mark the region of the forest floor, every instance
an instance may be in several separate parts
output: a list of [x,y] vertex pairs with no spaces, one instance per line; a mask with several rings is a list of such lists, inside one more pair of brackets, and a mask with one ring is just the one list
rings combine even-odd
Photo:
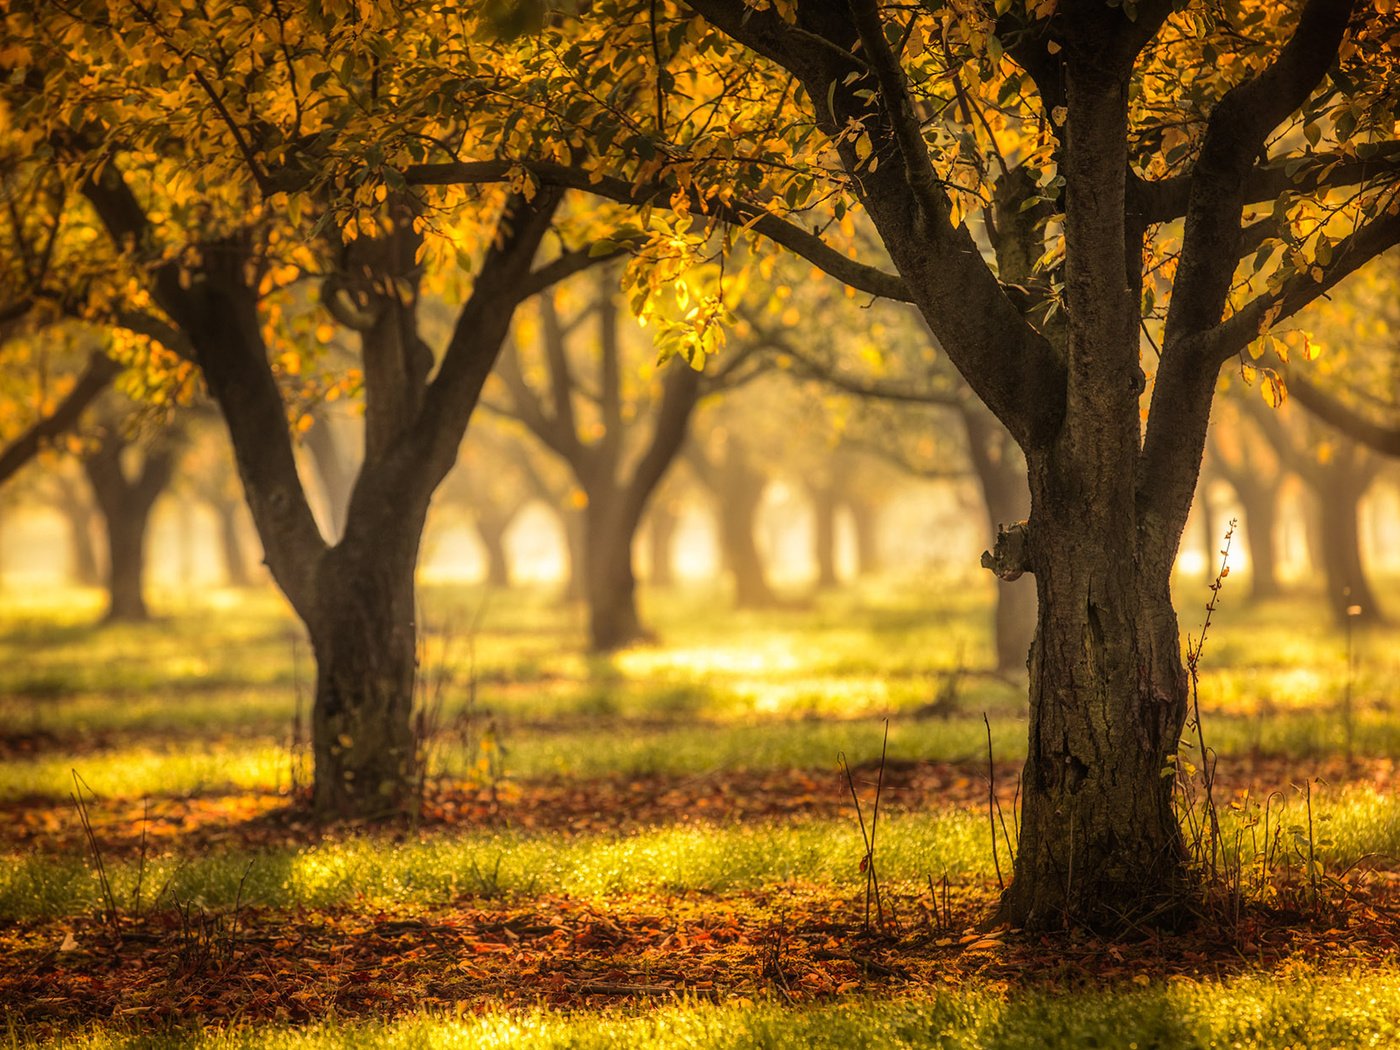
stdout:
[[[1201,702],[1230,874],[1203,919],[1178,931],[1030,936],[987,923],[1011,864],[1024,725],[1022,684],[985,673],[987,595],[973,587],[924,592],[871,587],[777,614],[715,616],[713,595],[651,595],[646,607],[669,643],[592,660],[580,652],[577,615],[540,594],[431,593],[423,659],[427,776],[420,819],[394,828],[316,826],[296,804],[307,784],[305,650],[284,610],[267,594],[182,607],[151,624],[95,629],[82,602],[11,615],[0,630],[0,1008],[11,1045],[484,1045],[1336,1046],[1400,1044],[1400,630],[1346,637],[1316,624],[1321,602],[1307,597],[1220,614],[1202,665]],[[881,798],[872,894],[852,789],[867,821]]]

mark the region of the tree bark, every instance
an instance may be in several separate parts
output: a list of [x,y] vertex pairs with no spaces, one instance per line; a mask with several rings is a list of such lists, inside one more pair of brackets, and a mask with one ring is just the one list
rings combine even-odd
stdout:
[[1136,565],[1130,505],[1125,519],[1119,516],[1130,493],[1109,501],[1064,485],[1063,466],[1052,456],[1037,456],[1032,466],[1033,507],[1029,544],[1039,597],[1037,635],[1031,654],[1029,751],[1022,782],[1022,810],[1014,879],[1001,906],[1006,919],[1029,929],[1074,924],[1115,929],[1130,921],[1160,921],[1180,907],[1187,888],[1183,841],[1172,805],[1173,778],[1164,774],[1177,747],[1185,713],[1186,683],[1179,656],[1178,630],[1166,572],[1153,579]]
[[621,493],[598,499],[592,497],[584,513],[586,544],[585,596],[589,612],[590,647],[596,652],[612,651],[651,637],[643,627],[638,611],[632,549],[637,524],[628,521]]
[[314,764],[313,807],[324,817],[375,819],[403,812],[411,806],[416,759],[411,720],[416,670],[416,635],[413,570],[417,550],[391,552],[380,535],[372,543],[356,537],[329,550],[318,568],[315,604],[307,624],[317,665],[315,698],[311,717]]

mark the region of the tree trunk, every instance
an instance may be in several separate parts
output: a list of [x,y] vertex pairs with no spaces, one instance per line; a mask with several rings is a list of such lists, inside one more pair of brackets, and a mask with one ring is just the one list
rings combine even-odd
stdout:
[[1198,487],[1194,505],[1198,511],[1200,519],[1200,537],[1203,547],[1202,571],[1204,583],[1208,586],[1213,583],[1220,568],[1217,552],[1222,548],[1223,536],[1218,525],[1214,508],[1209,495],[1209,482],[1204,480]]
[[[1339,463],[1337,470],[1320,474],[1317,492],[1319,499],[1319,538],[1329,606],[1338,624],[1344,627],[1349,619],[1363,623],[1385,623],[1385,618],[1372,589],[1360,554],[1358,505],[1367,483]],[[1348,609],[1358,610],[1349,616]]]
[[587,589],[588,538],[584,512],[571,506],[557,511],[563,536],[565,560],[564,597],[568,602],[587,601]]
[[110,431],[83,464],[105,527],[108,544],[107,578],[108,606],[105,618],[107,622],[127,622],[147,620],[149,613],[144,599],[145,539],[150,513],[156,500],[169,484],[174,468],[174,452],[165,444],[145,450],[141,468],[134,479],[128,479],[122,460],[128,442]]
[[509,559],[505,544],[505,537],[511,518],[482,513],[476,513],[473,518],[477,534],[482,546],[486,561],[486,582],[490,587],[507,588],[511,587],[511,579]]
[[[1030,511],[1030,500],[1025,478],[1024,461],[1003,427],[983,409],[969,404],[960,408],[971,460],[979,484],[987,514],[988,536],[996,536],[998,528],[1026,520]],[[1024,671],[1036,627],[1037,605],[1036,590],[1030,579],[1008,580],[997,581],[993,624],[997,669],[1002,672]]]
[[759,609],[776,607],[778,600],[768,581],[764,564],[756,540],[756,521],[765,485],[763,478],[754,471],[749,478],[731,479],[719,501],[717,512],[721,553],[725,566],[733,580],[735,605],[742,609]]
[[835,588],[839,583],[836,562],[836,514],[838,503],[834,486],[827,484],[811,484],[809,488],[813,513],[813,555],[817,570],[816,586],[820,589]]
[[251,576],[245,551],[239,517],[241,509],[240,503],[234,500],[217,499],[207,501],[217,520],[219,545],[224,567],[225,582],[228,587],[241,589],[250,586]]
[[643,628],[637,610],[635,576],[632,563],[632,547],[636,523],[629,525],[621,510],[622,494],[614,493],[609,497],[596,498],[592,493],[585,514],[586,551],[585,588],[589,614],[590,646],[594,652],[609,652],[646,639],[650,636]]
[[1186,683],[1180,660],[1177,622],[1169,593],[1169,569],[1154,581],[1136,561],[1131,502],[1117,505],[1066,486],[1050,461],[1032,464],[1034,508],[1028,542],[1040,600],[1037,633],[1031,656],[1029,752],[1022,783],[1021,829],[1014,878],[1003,899],[1003,917],[1021,927],[1044,929],[1073,923],[1114,929],[1139,920],[1161,921],[1180,906],[1186,890],[1183,840],[1172,805],[1173,777],[1164,775],[1176,750],[1185,713]]
[[[1251,573],[1251,598],[1256,601],[1266,600],[1278,597],[1281,591],[1278,579],[1277,509],[1278,495],[1276,486],[1241,483],[1233,486],[1243,508],[1245,535],[1249,544]],[[1216,537],[1217,543],[1208,553],[1218,550],[1220,537]]]
[[851,515],[856,551],[856,570],[858,578],[866,578],[877,575],[883,568],[879,540],[879,513],[875,502],[867,499],[849,498],[846,503]]
[[316,690],[312,713],[314,768],[313,806],[321,817],[377,819],[411,809],[416,754],[411,719],[416,667],[416,627],[414,617],[413,557],[389,555],[379,544],[345,542],[327,552],[318,568],[314,609],[308,623],[317,664]]
[[64,516],[68,526],[69,544],[69,572],[73,581],[83,587],[99,586],[103,580],[93,536],[95,509],[76,489],[70,479],[56,479],[59,489],[55,505]]
[[652,586],[663,588],[672,588],[675,584],[673,552],[675,536],[680,522],[678,510],[674,500],[656,500],[652,505],[647,521],[648,525],[649,581]]

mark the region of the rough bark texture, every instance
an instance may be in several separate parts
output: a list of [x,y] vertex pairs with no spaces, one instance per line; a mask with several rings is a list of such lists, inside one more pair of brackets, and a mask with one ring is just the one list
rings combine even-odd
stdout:
[[[1271,136],[1313,93],[1333,65],[1352,16],[1351,0],[1305,0],[1292,35],[1268,61],[1213,103],[1188,171],[1161,184],[1144,181],[1129,164],[1128,96],[1135,66],[1174,8],[1167,0],[1144,0],[1128,9],[1085,0],[1063,0],[1048,20],[1016,9],[997,19],[993,29],[1006,52],[1027,72],[1054,134],[1064,241],[1062,292],[1052,313],[1034,287],[1010,288],[987,263],[965,223],[954,223],[943,173],[929,153],[923,103],[914,97],[895,41],[906,35],[876,0],[797,4],[794,19],[735,0],[688,0],[706,19],[803,83],[815,123],[830,137],[903,285],[889,293],[912,301],[971,390],[1010,432],[1027,457],[1031,495],[1026,565],[1002,569],[1035,573],[1040,611],[1031,660],[1031,732],[1015,878],[1003,901],[1003,917],[1016,926],[1115,925],[1176,911],[1189,877],[1163,771],[1181,728],[1186,690],[1168,581],[1198,476],[1218,369],[1269,325],[1299,310],[1400,237],[1400,216],[1376,216],[1349,236],[1320,280],[1304,274],[1265,292],[1222,321],[1239,260],[1252,249],[1241,225]],[[1145,428],[1138,412],[1145,379],[1138,359],[1144,237],[1151,223],[1185,218]],[[1023,238],[1037,257],[1045,246],[1044,231],[988,223],[994,242]],[[1010,161],[998,155],[996,183],[1014,191]]]
[[317,665],[315,699],[311,716],[314,763],[313,806],[322,815],[373,819],[405,812],[413,803],[415,748],[411,719],[416,671],[416,640],[412,552],[385,550],[380,536],[370,542],[346,539],[320,561],[314,610],[307,624]]
[[1108,927],[1151,918],[1156,907],[1171,912],[1181,902],[1185,876],[1183,847],[1171,802],[1172,778],[1162,775],[1176,749],[1185,711],[1185,680],[1178,653],[1178,630],[1165,575],[1154,581],[1136,571],[1133,536],[1098,492],[1070,497],[1052,477],[1061,465],[1037,458],[1032,467],[1034,513],[1029,540],[1041,611],[1030,661],[1030,746],[1022,783],[1022,816],[1014,878],[1002,906],[1009,920],[1036,929],[1069,923]]

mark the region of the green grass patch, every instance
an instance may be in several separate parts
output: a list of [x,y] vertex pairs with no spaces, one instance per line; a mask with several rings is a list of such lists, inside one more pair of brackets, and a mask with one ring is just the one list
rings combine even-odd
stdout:
[[1221,980],[1176,979],[1142,988],[1100,990],[1090,994],[952,989],[908,1001],[854,1001],[795,1009],[769,1001],[726,1004],[681,1003],[648,1010],[502,1013],[464,1019],[428,1014],[371,1022],[328,1021],[303,1028],[275,1027],[143,1034],[133,1043],[117,1028],[101,1028],[49,1042],[33,1042],[12,1031],[11,1045],[101,1048],[138,1045],[149,1050],[192,1046],[214,1050],[320,1050],[333,1047],[396,1048],[558,1048],[610,1050],[615,1047],[682,1048],[845,1048],[856,1047],[1040,1050],[1046,1047],[1277,1050],[1394,1046],[1400,1041],[1400,971],[1388,967],[1363,971],[1310,969]]

